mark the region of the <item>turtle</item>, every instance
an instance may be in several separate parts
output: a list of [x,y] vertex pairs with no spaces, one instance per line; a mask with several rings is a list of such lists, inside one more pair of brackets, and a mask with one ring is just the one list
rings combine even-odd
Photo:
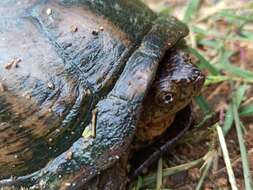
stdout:
[[165,133],[176,117],[181,118],[189,118],[191,114],[178,113],[187,108],[193,97],[199,94],[204,82],[204,76],[197,67],[192,64],[185,49],[186,45],[183,39],[188,33],[187,26],[172,16],[159,15],[138,0],[0,0],[0,165],[0,189],[125,189],[126,167],[133,142],[143,143],[153,142]]

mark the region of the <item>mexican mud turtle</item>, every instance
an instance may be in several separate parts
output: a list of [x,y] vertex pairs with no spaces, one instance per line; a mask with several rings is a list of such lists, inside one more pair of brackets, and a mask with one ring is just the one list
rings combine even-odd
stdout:
[[107,189],[124,189],[126,185],[122,181],[130,146],[134,138],[139,142],[152,141],[163,134],[172,122],[176,113],[190,103],[192,97],[198,94],[203,84],[204,77],[190,62],[181,39],[189,33],[187,27],[173,17],[166,17],[158,16],[138,0],[0,0],[0,189],[17,189],[25,187],[29,189],[78,189],[82,188]]

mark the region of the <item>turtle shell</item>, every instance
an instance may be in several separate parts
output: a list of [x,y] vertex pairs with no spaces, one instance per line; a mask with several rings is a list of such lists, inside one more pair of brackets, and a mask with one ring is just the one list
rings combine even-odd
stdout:
[[[172,47],[189,32],[187,27],[172,17],[159,17],[142,3],[136,0],[26,0],[22,1],[14,0],[0,0],[0,7],[0,152],[0,187],[31,187],[39,189],[77,189],[103,170],[110,167],[127,152],[134,136],[136,124],[138,120],[141,104],[155,76],[158,65],[166,50]],[[89,129],[94,113],[96,108],[96,137],[90,137],[82,136],[83,129]]]

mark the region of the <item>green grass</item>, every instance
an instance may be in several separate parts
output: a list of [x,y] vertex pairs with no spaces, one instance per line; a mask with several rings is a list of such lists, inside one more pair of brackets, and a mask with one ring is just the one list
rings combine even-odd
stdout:
[[[233,57],[238,56],[236,50],[231,44],[236,43],[252,43],[253,39],[253,32],[247,28],[248,24],[253,22],[253,2],[243,2],[239,5],[231,3],[228,7],[220,6],[222,1],[209,7],[212,11],[205,14],[201,11],[204,2],[200,0],[189,0],[183,10],[185,10],[181,19],[190,26],[190,35],[187,40],[190,46],[186,50],[195,57],[197,66],[206,73],[206,81],[203,90],[203,94],[195,98],[195,102],[203,116],[203,120],[196,123],[195,130],[203,130],[204,123],[213,118],[215,114],[211,104],[205,98],[205,92],[210,88],[226,83],[229,87],[231,91],[226,99],[227,106],[225,110],[224,121],[217,121],[216,125],[209,126],[213,131],[213,142],[210,142],[210,148],[207,152],[207,156],[198,159],[194,161],[189,161],[184,164],[163,168],[161,159],[158,163],[157,170],[150,173],[146,176],[139,176],[138,180],[132,183],[131,189],[135,190],[144,189],[162,189],[162,184],[163,178],[189,169],[193,167],[197,167],[202,165],[201,169],[201,175],[195,189],[202,189],[205,181],[210,172],[210,168],[212,168],[214,155],[217,155],[219,144],[223,152],[223,158],[226,164],[231,187],[232,189],[237,190],[238,188],[236,184],[229,154],[229,148],[226,143],[226,139],[231,129],[235,129],[237,136],[235,140],[239,142],[240,155],[242,162],[245,189],[250,190],[253,188],[246,146],[244,136],[245,128],[242,119],[244,117],[253,117],[253,102],[243,103],[248,99],[247,90],[252,89],[253,79],[253,71],[241,66],[243,61],[233,61]],[[173,9],[164,7],[162,11],[167,14],[173,12]],[[219,23],[224,24],[223,29],[219,29]]]
[[162,170],[157,170],[156,174],[155,172],[143,177],[144,178],[138,177],[141,178],[141,183],[139,183],[139,179],[132,184],[131,186],[132,190],[136,190],[135,188],[138,186],[139,189],[145,187],[146,188],[155,184],[156,181],[157,183],[157,179],[158,175],[163,177],[170,176],[174,174],[176,174],[180,172],[185,171],[192,168],[197,166],[201,164],[205,161],[205,157],[198,159],[185,164],[180,165],[173,167],[164,169],[161,171]]
[[191,20],[195,18],[196,14],[200,4],[201,0],[189,0],[187,6],[186,5],[186,10],[183,18],[183,22],[187,23]]
[[247,104],[249,105],[242,106],[239,108],[239,112],[240,116],[252,116],[253,114],[253,104]]
[[220,125],[218,124],[216,124],[216,128],[219,140],[223,155],[224,160],[226,165],[227,171],[229,178],[230,183],[231,185],[231,189],[234,190],[238,190],[236,181],[234,173],[231,162],[228,150],[225,139],[224,134]]
[[239,105],[237,99],[235,98],[233,98],[233,104],[232,109],[233,107],[233,112],[235,123],[238,139],[240,150],[242,160],[243,172],[245,185],[245,189],[250,190],[252,190],[253,188],[252,178],[251,176],[249,164],[247,150],[244,141],[242,127],[242,123],[240,120],[238,110]]

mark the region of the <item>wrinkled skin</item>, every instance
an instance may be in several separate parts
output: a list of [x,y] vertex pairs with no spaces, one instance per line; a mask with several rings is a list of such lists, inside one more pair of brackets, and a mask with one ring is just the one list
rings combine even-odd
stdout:
[[164,132],[171,124],[174,120],[175,114],[182,109],[191,102],[191,98],[198,95],[202,86],[204,81],[204,77],[201,73],[196,67],[191,64],[189,57],[187,53],[180,49],[175,49],[177,50],[168,51],[165,55],[159,66],[155,79],[148,93],[143,102],[143,110],[138,124],[136,136],[137,136],[138,140],[143,141],[152,140],[157,137],[163,134]]
[[[166,82],[165,88],[152,89],[153,82],[159,81],[162,74],[156,72],[160,64],[164,54],[189,32],[185,26],[174,18],[165,18],[159,17],[137,0],[26,0],[22,1],[14,0],[1,0],[0,5],[0,81],[1,85],[0,104],[0,188],[7,189],[12,188],[17,189],[24,187],[38,189],[68,189],[93,188],[94,184],[90,182],[96,178],[100,178],[101,183],[95,186],[107,189],[113,186],[117,189],[124,189],[125,185],[119,182],[123,179],[129,147],[135,135],[142,109],[146,109],[145,97],[149,97],[148,92],[161,94],[159,90],[169,92],[174,83]],[[176,69],[173,73],[169,71],[167,77],[177,76],[182,79],[192,76],[193,67],[177,66],[178,61],[173,61],[175,65],[171,67]],[[98,110],[96,121],[96,137],[82,137],[82,131],[90,125],[94,107]],[[115,176],[115,180],[111,180],[111,184],[105,183],[110,176],[104,175],[104,171],[109,168],[114,172],[122,170],[122,175]],[[198,86],[203,82],[193,82],[187,86],[190,96],[195,95],[194,87]],[[6,65],[18,59],[18,65],[7,69]],[[181,73],[181,68],[186,68],[186,75]],[[167,114],[173,117],[177,109]],[[176,90],[176,98],[183,92]],[[157,112],[157,104],[154,104],[153,112]],[[180,59],[180,53],[171,53]],[[189,102],[188,100],[178,107],[183,107]],[[93,33],[102,26],[103,30]],[[177,83],[176,89],[183,89]]]

